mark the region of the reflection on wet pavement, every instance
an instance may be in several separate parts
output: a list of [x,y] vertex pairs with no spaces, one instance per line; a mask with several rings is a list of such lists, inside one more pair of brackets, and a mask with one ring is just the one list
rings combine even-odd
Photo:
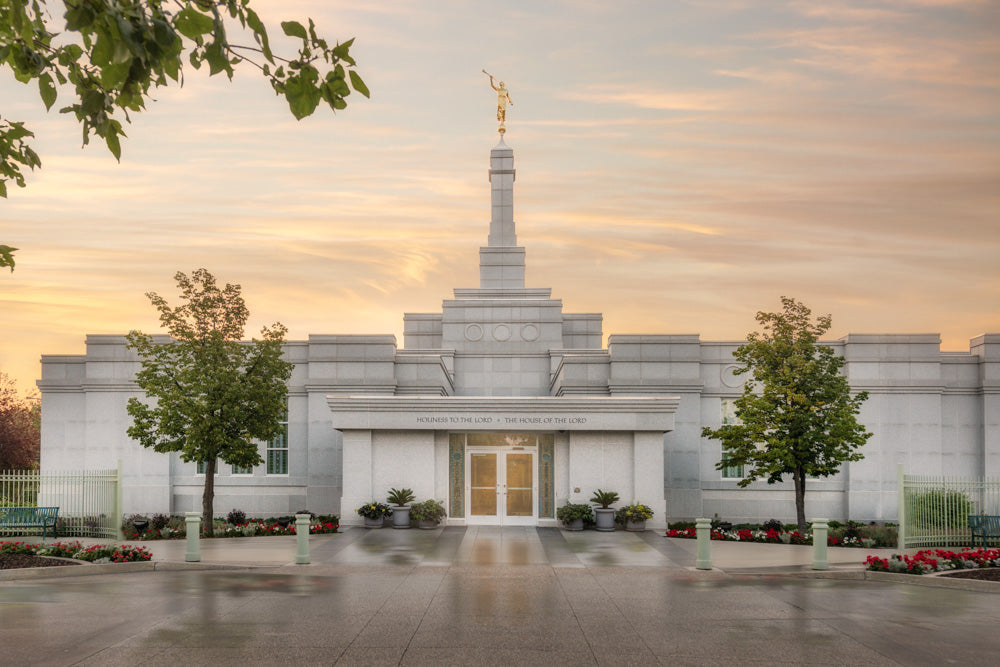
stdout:
[[249,575],[245,573],[236,573],[225,572],[214,575],[207,583],[196,579],[190,579],[185,589],[186,594],[201,595],[207,592],[222,592],[237,597],[253,593],[267,592],[280,594],[311,595],[330,587],[331,583],[328,577],[293,574]]
[[995,594],[877,582],[737,576],[693,570],[687,552],[669,546],[661,536],[624,533],[576,534],[555,529],[475,527],[447,527],[430,531],[350,530],[315,541],[312,565],[220,570],[179,570],[0,582],[0,639],[4,664],[86,665],[181,664],[691,664],[745,662],[750,656],[801,664],[890,664],[991,663],[1000,649],[1000,610]]
[[329,557],[314,562],[349,564],[363,563],[401,566],[459,564],[486,566],[511,566],[548,565],[553,567],[606,566],[678,566],[635,533],[618,532],[597,536],[593,533],[581,537],[555,528],[472,526],[440,528],[433,531],[396,531],[384,529],[349,531],[353,533],[361,532],[354,541]]

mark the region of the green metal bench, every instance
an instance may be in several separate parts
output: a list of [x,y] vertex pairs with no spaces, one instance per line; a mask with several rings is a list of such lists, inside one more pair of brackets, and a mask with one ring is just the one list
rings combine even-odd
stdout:
[[987,538],[994,539],[1000,539],[1000,515],[969,515],[968,520],[972,536],[972,546],[974,547],[976,543],[976,537],[979,536],[982,540],[982,545],[985,549],[987,542]]
[[0,528],[22,528],[41,527],[43,531],[42,539],[45,539],[47,527],[51,525],[54,540],[57,536],[57,521],[58,507],[0,507]]

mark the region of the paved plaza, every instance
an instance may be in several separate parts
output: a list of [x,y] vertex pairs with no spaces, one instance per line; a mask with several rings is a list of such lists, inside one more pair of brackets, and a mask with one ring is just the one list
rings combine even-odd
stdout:
[[995,664],[1000,646],[1000,599],[993,584],[967,590],[938,587],[858,578],[864,550],[830,549],[831,572],[827,578],[809,577],[810,547],[713,542],[713,571],[694,570],[696,541],[663,538],[662,533],[574,533],[548,528],[448,528],[429,531],[348,529],[340,534],[310,537],[310,565],[294,565],[295,537],[203,540],[201,564],[184,564],[184,540],[145,543],[154,551],[154,563],[131,573],[78,575],[86,566],[35,570],[21,578],[0,579],[0,663],[14,665],[224,665],[274,664],[401,665],[782,664]]

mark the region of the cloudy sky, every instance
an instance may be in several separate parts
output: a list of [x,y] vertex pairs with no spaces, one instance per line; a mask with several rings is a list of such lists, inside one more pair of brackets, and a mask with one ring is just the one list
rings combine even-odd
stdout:
[[851,333],[940,332],[945,350],[967,350],[970,337],[1000,330],[1000,7],[996,0],[649,1],[253,2],[278,43],[282,19],[311,17],[329,41],[357,38],[352,51],[373,98],[350,97],[348,109],[296,121],[265,81],[246,68],[230,83],[189,69],[184,88],[159,89],[154,103],[128,127],[120,165],[98,143],[81,150],[79,128],[69,116],[44,112],[35,90],[0,69],[0,116],[29,122],[44,166],[0,203],[0,242],[20,248],[15,273],[0,275],[0,368],[27,390],[40,374],[40,354],[83,353],[86,333],[158,332],[158,320],[144,293],[153,290],[176,302],[173,273],[205,266],[222,282],[240,283],[252,315],[250,334],[274,320],[287,325],[292,339],[320,333],[395,333],[401,346],[402,312],[435,312],[454,287],[478,286],[478,248],[486,243],[489,217],[488,153],[496,142],[495,99],[483,67],[507,83],[512,99],[506,141],[516,151],[515,218],[520,243],[527,248],[527,284],[552,289],[568,311],[605,313],[605,333],[700,333],[703,339],[739,340],[756,327],[754,312],[780,308],[780,295],[794,296],[819,313],[833,315],[832,339]]

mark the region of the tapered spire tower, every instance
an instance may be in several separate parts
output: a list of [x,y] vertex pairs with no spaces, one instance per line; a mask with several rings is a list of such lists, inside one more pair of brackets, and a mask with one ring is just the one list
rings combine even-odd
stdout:
[[506,145],[501,134],[500,142],[491,150],[489,176],[491,187],[491,218],[488,245],[480,249],[480,289],[523,289],[525,285],[525,249],[517,245],[513,209],[513,186],[515,175],[513,149]]

